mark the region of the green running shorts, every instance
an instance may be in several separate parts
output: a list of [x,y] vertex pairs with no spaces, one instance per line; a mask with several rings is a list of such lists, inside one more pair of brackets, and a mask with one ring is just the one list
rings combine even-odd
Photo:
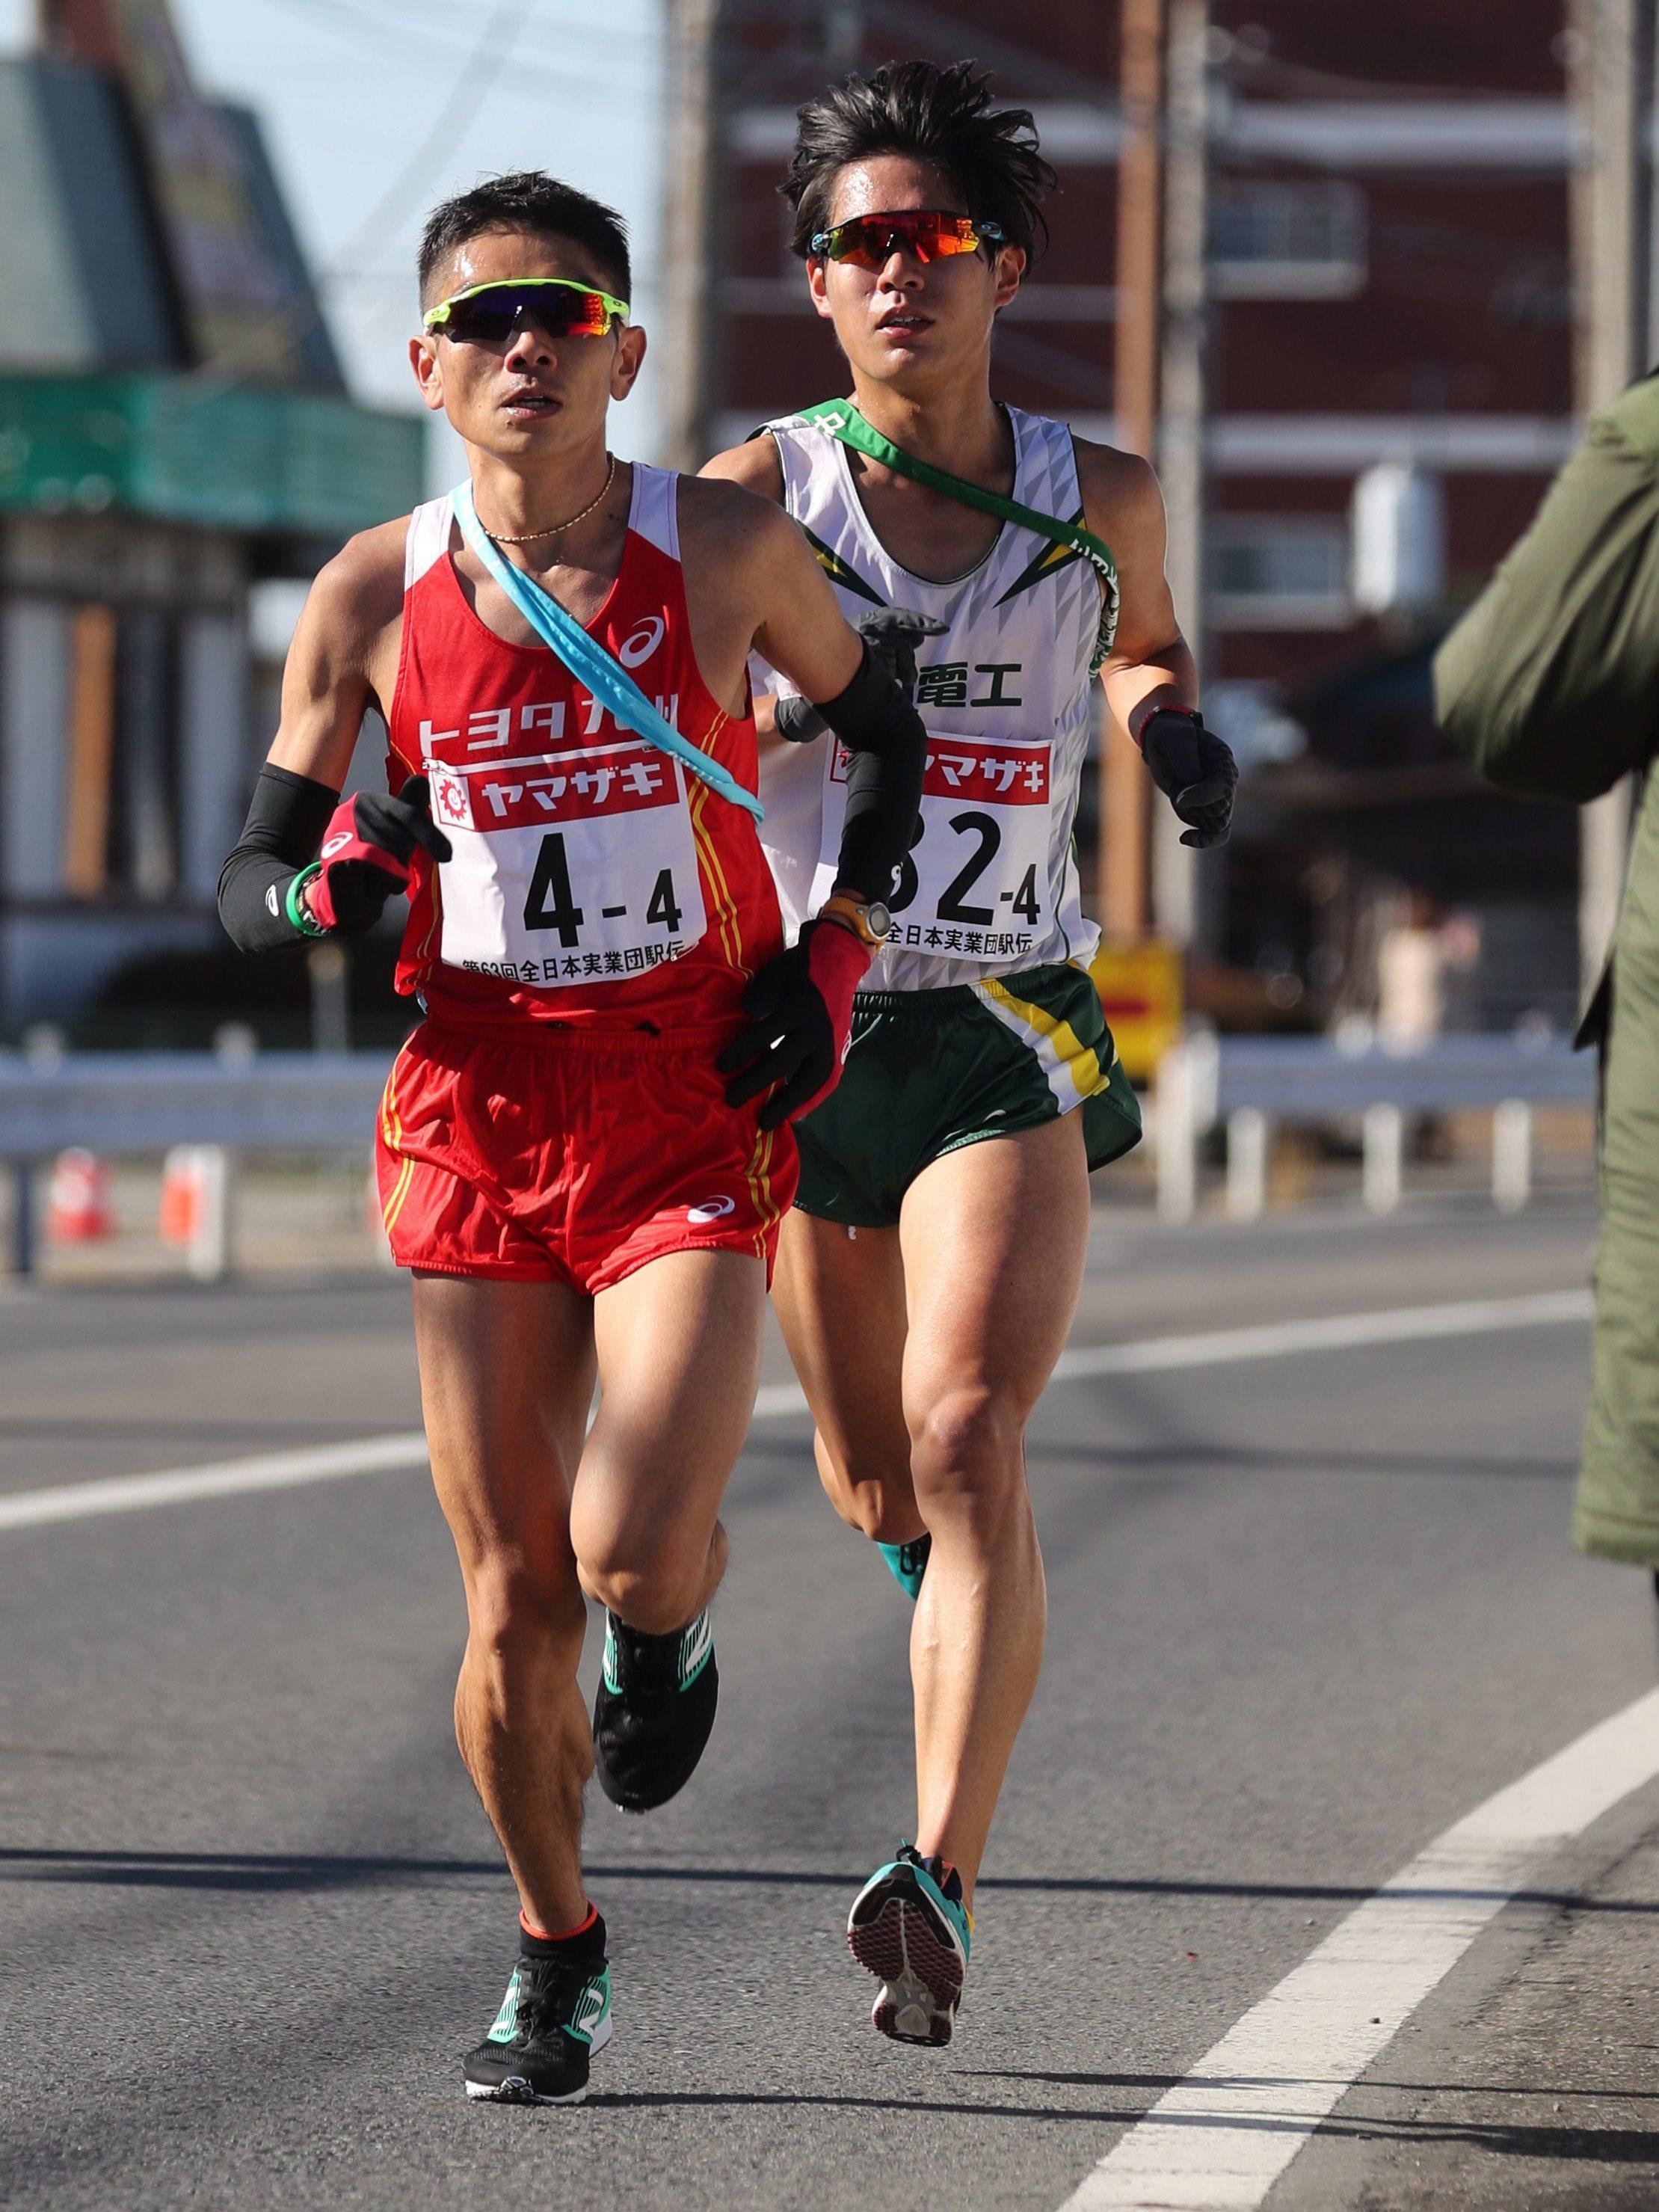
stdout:
[[975,984],[929,991],[862,993],[855,999],[850,1047],[840,1083],[827,1100],[795,1127],[802,1168],[795,1205],[816,1216],[857,1228],[896,1226],[903,1194],[930,1162],[976,1141],[1033,1127],[1073,1109],[1081,1111],[1091,1171],[1132,1149],[1142,1135],[1139,1103],[1119,1061],[1093,981],[1083,969],[1060,963]]

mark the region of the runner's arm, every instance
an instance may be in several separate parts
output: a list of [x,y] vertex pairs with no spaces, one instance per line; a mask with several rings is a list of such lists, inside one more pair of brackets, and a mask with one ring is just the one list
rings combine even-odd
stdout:
[[868,899],[886,899],[913,838],[920,805],[927,740],[921,717],[887,665],[848,623],[803,533],[780,511],[762,537],[758,566],[762,614],[753,645],[817,708],[827,726],[851,752],[845,820],[836,884]]
[[[364,714],[377,701],[371,676],[375,645],[401,604],[400,526],[394,542],[383,529],[355,539],[320,572],[307,600],[285,663],[280,726],[258,781],[241,840],[223,865],[218,885],[219,910],[228,935],[246,952],[271,950],[331,929],[367,927],[399,883],[366,855],[381,852],[397,868],[404,830],[404,801],[364,795],[356,804],[375,815],[358,852],[341,854],[361,864],[356,875],[343,875],[316,911],[319,887],[307,883],[295,901],[289,895],[330,832]],[[375,900],[378,875],[387,875],[386,890]],[[356,822],[339,828],[359,832]]]
[[1164,571],[1167,536],[1163,498],[1152,468],[1138,456],[1078,441],[1077,457],[1087,525],[1113,549],[1119,571],[1120,612],[1114,647],[1101,667],[1101,681],[1114,719],[1139,743],[1146,720],[1161,708],[1196,710],[1199,698],[1195,665],[1180,629]]
[[[697,473],[706,478],[732,482],[782,507],[786,488],[776,441],[764,432],[712,456]],[[777,694],[757,691],[753,702],[758,744],[763,754],[775,750],[787,742],[776,727],[775,719]]]
[[1181,633],[1164,571],[1167,536],[1162,497],[1152,467],[1137,456],[1079,443],[1079,469],[1089,526],[1113,545],[1119,568],[1120,613],[1114,647],[1101,667],[1102,681],[1111,712],[1139,747],[1152,780],[1185,826],[1181,842],[1198,849],[1224,842],[1229,833],[1238,771],[1230,750],[1217,734],[1205,728],[1197,709],[1197,680],[1193,657]]

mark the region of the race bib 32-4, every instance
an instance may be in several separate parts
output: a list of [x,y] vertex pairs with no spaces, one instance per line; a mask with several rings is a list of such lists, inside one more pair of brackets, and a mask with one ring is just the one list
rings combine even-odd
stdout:
[[[1006,966],[1045,940],[1054,918],[1048,876],[1050,746],[1046,741],[994,740],[930,732],[919,830],[889,903],[895,919],[890,945]],[[823,841],[813,888],[814,906],[828,896],[833,884],[845,811],[848,752],[837,743],[830,748],[824,792]]]

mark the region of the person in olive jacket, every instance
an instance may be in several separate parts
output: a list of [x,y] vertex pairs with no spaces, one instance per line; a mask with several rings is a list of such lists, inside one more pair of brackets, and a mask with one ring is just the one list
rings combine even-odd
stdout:
[[[1659,375],[1649,375],[1589,422],[1585,441],[1558,477],[1528,531],[1441,647],[1435,661],[1436,710],[1448,738],[1491,781],[1511,793],[1589,802],[1632,771],[1644,772],[1659,745]],[[1585,1552],[1652,1569],[1659,1590],[1659,778],[1648,777],[1640,805],[1613,952],[1581,1026],[1578,1042],[1601,1047],[1601,1238],[1596,1265],[1593,1374],[1574,1522],[1574,1539]]]

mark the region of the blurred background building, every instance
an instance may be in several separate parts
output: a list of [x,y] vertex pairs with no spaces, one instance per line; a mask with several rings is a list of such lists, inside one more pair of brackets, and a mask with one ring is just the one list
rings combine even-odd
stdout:
[[420,495],[423,430],[416,419],[353,404],[254,113],[198,94],[164,0],[45,0],[33,51],[0,61],[0,170],[7,184],[0,251],[0,1016],[8,1029],[72,1016],[105,999],[107,1034],[151,962],[158,989],[188,988],[191,954],[216,959],[223,941],[213,905],[216,879],[275,722],[275,684],[287,628],[269,619],[349,532],[408,507]]
[[[1031,105],[1060,179],[1050,250],[999,332],[999,390],[1156,458],[1170,504],[1170,575],[1205,670],[1206,707],[1247,771],[1234,842],[1194,869],[1124,743],[1109,738],[1079,824],[1088,875],[1112,936],[1174,946],[1197,1012],[1244,1029],[1378,1020],[1392,1032],[1571,1019],[1584,934],[1601,929],[1622,850],[1616,811],[1583,836],[1571,811],[1496,798],[1447,755],[1429,719],[1428,653],[1531,514],[1583,412],[1645,358],[1652,0],[1060,0],[1020,13],[994,0],[493,0],[465,17],[420,0],[0,0],[0,164],[8,182],[0,353],[0,1038],[49,1018],[84,1039],[192,1037],[239,1010],[290,1032],[307,1018],[303,978],[235,964],[216,935],[212,882],[276,720],[275,681],[305,581],[340,539],[459,473],[454,447],[398,404],[420,212],[483,170],[535,160],[620,205],[634,221],[651,353],[644,393],[617,420],[619,449],[685,464],[842,381],[827,330],[811,316],[776,191],[799,100],[835,76],[898,55],[979,58],[1006,100]],[[357,965],[363,1004],[385,998],[374,955]],[[203,53],[242,99],[199,90]]]
[[[1195,1002],[1228,1025],[1318,1024],[1384,1008],[1389,1022],[1506,1026],[1528,1014],[1567,1022],[1577,993],[1577,829],[1571,810],[1517,805],[1483,791],[1437,738],[1429,714],[1428,651],[1522,529],[1576,434],[1569,24],[1559,0],[1510,0],[1501,9],[1426,0],[1336,7],[1314,0],[1061,0],[1020,12],[990,0],[846,0],[811,10],[779,0],[680,0],[681,179],[708,177],[708,216],[683,204],[678,256],[688,321],[702,320],[672,419],[687,458],[842,383],[827,327],[811,314],[775,187],[793,141],[794,105],[831,76],[899,54],[979,58],[1006,100],[1030,105],[1060,179],[1049,250],[998,333],[1000,394],[1156,457],[1170,503],[1172,581],[1206,674],[1206,707],[1246,767],[1234,842],[1194,874],[1128,761],[1103,779],[1109,818],[1101,910],[1118,937],[1154,929],[1187,946]],[[1100,817],[1091,803],[1080,830],[1097,846]]]

